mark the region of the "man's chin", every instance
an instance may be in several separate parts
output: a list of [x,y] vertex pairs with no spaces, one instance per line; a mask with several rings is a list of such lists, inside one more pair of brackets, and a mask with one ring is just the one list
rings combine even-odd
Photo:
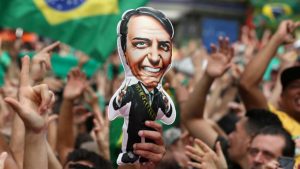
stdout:
[[146,81],[141,81],[148,90],[152,90],[156,87],[157,87],[159,82],[155,81],[148,82]]

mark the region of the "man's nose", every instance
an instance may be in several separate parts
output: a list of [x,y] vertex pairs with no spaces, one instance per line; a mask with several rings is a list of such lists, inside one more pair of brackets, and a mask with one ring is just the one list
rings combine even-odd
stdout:
[[157,48],[156,47],[152,47],[151,52],[147,54],[149,55],[147,56],[151,64],[155,66],[159,64],[160,58],[160,56]]
[[264,162],[264,158],[262,152],[258,152],[254,157],[254,162],[257,164],[263,164]]

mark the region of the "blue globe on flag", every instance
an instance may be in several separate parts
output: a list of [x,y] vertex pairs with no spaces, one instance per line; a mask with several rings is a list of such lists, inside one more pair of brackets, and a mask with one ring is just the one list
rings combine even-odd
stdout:
[[45,1],[49,7],[50,7],[56,10],[61,11],[67,11],[72,10],[78,7],[83,4],[86,0],[45,0]]

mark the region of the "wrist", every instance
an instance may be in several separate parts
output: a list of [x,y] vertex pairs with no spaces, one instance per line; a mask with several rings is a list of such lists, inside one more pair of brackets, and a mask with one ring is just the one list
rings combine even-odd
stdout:
[[284,42],[284,36],[279,33],[276,32],[272,37],[270,41],[272,41],[276,44],[275,45],[279,46],[280,45]]
[[26,129],[25,132],[25,138],[28,139],[29,142],[36,142],[42,139],[46,139],[46,133],[45,131],[41,132],[37,132],[30,129]]
[[214,81],[215,77],[213,77],[210,75],[209,74],[206,70],[203,75],[203,80],[205,80],[212,83]]

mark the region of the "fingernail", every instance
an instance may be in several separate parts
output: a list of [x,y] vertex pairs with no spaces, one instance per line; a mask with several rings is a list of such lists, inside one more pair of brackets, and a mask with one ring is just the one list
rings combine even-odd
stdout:
[[136,144],[134,144],[133,146],[134,150],[136,148]]
[[140,130],[138,133],[139,136],[142,136],[143,134],[142,130],[141,132]]
[[146,121],[145,124],[149,125],[151,123],[148,121]]

